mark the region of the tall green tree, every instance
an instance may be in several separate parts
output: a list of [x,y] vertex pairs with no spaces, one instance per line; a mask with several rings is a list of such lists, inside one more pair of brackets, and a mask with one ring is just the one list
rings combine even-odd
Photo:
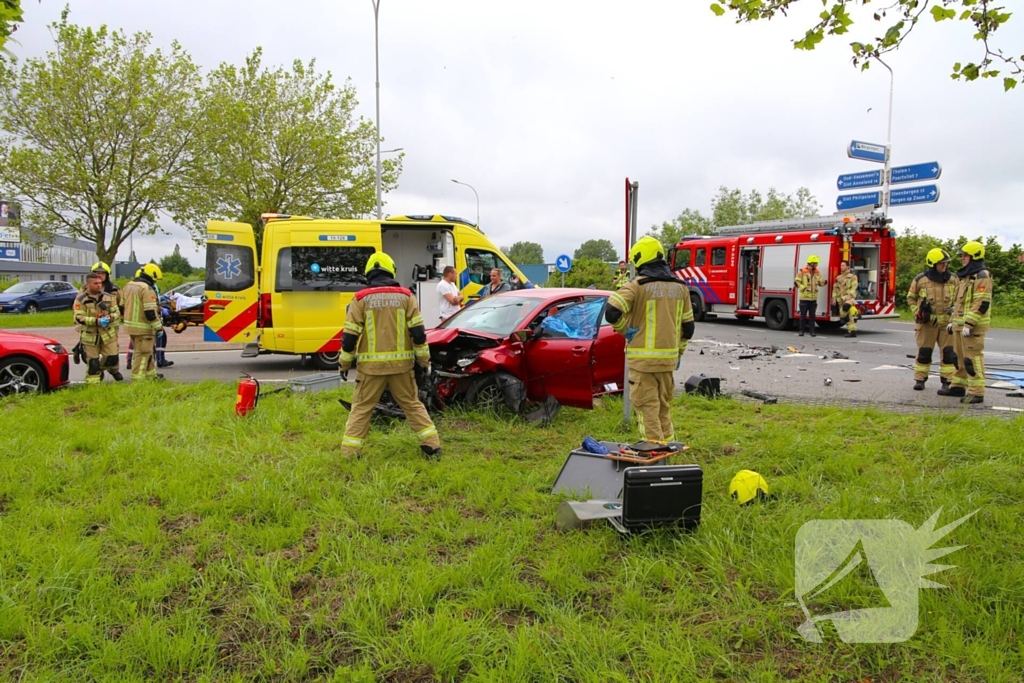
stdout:
[[582,259],[595,259],[606,262],[618,260],[618,256],[615,248],[611,241],[606,239],[591,239],[581,244],[581,246],[575,250],[573,257],[574,261]]
[[502,247],[501,250],[515,265],[544,264],[543,247],[539,244],[534,242],[524,241],[515,242],[511,247]]
[[164,257],[160,260],[158,265],[164,273],[176,273],[186,277],[191,276],[193,272],[193,268],[187,259],[181,255],[179,245],[175,244],[174,250],[172,254]]
[[60,21],[51,26],[56,46],[43,59],[31,58],[19,66],[17,60],[0,60],[0,183],[15,193],[24,205],[23,223],[43,238],[59,233],[96,242],[98,259],[111,263],[125,240],[134,233],[153,234],[158,230],[160,212],[176,213],[175,206],[189,203],[184,182],[199,154],[196,132],[200,122],[198,97],[202,84],[201,73],[179,44],[173,43],[168,51],[151,48],[151,35],[79,27],[68,23],[66,9]]
[[[863,36],[861,40],[851,42],[854,65],[867,70],[873,60],[880,61],[882,56],[900,48],[919,23],[958,21],[966,24],[965,28],[973,34],[981,58],[976,61],[958,60],[953,64],[951,76],[954,80],[972,81],[980,78],[996,78],[1002,75],[1003,88],[1008,91],[1024,80],[1024,54],[1018,58],[1016,49],[1009,55],[995,45],[996,32],[1006,25],[1012,14],[1006,6],[990,0],[894,0],[883,5],[871,4],[871,0],[821,0],[822,8],[816,22],[806,30],[803,38],[793,41],[795,49],[812,50],[828,36],[840,36],[848,33],[856,22],[851,9],[875,21],[874,37]],[[728,12],[740,23],[768,20],[795,11],[800,0],[721,0],[710,5],[711,11],[720,17]],[[806,1],[804,5],[818,5]]]
[[648,230],[647,235],[652,236],[659,240],[666,250],[675,246],[683,236],[694,235],[709,235],[713,233],[715,227],[712,219],[693,209],[688,208],[672,221],[664,222],[659,226],[653,226]]
[[[569,271],[565,275],[565,287],[587,288],[593,285],[598,289],[611,290],[614,278],[612,269],[605,260],[588,257],[575,258]],[[556,270],[550,275],[544,287],[561,287],[562,274]]]
[[[250,223],[261,234],[260,213],[269,212],[344,218],[370,215],[376,207],[375,160],[377,133],[372,123],[356,115],[356,91],[349,81],[337,86],[330,72],[317,73],[314,60],[306,64],[296,61],[289,67],[265,68],[262,63],[262,49],[257,48],[241,67],[224,63],[209,75],[203,135],[212,152],[200,174],[193,179],[193,193],[200,198],[190,215],[190,224],[198,230],[211,215]],[[396,188],[402,157],[383,160],[382,191]]]
[[5,45],[8,40],[14,40],[10,37],[17,30],[18,26],[23,20],[21,4],[21,0],[0,0],[0,53],[10,54]]

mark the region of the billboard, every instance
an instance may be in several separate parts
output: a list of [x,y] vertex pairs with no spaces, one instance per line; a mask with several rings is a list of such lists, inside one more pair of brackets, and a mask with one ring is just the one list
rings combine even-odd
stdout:
[[12,242],[17,243],[21,241],[20,226],[20,206],[16,203],[12,201],[4,199],[0,199],[0,242]]

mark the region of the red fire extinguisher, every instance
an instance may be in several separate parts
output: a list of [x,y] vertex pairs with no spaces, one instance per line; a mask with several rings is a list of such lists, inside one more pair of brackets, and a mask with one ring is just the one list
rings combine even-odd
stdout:
[[246,374],[244,379],[240,380],[238,387],[235,410],[237,416],[244,417],[256,407],[259,397],[260,389],[258,381],[250,375]]

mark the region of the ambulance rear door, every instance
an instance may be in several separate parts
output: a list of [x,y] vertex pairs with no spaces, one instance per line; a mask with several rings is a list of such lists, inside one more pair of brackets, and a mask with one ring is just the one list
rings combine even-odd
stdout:
[[259,295],[258,284],[258,265],[255,239],[252,226],[248,224],[222,221],[209,221],[207,225],[207,242],[204,317],[204,341],[247,343],[255,342],[257,338],[257,315]]

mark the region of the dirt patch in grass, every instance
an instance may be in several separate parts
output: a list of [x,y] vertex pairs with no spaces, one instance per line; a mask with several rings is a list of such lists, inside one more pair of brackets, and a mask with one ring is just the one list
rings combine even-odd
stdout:
[[400,669],[387,675],[383,680],[389,683],[433,683],[436,679],[433,667],[428,665],[423,665],[417,667]]
[[173,534],[180,533],[199,524],[202,520],[197,516],[190,513],[186,513],[169,520],[165,519],[162,522],[160,528],[166,533]]

